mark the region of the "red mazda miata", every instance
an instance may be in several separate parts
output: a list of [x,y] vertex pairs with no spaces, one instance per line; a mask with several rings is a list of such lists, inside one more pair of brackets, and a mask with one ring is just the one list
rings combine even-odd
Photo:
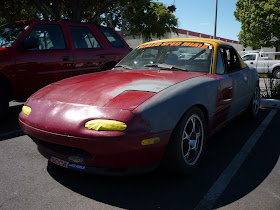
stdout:
[[143,44],[136,48],[111,70],[69,78],[49,85],[33,94],[24,105],[19,117],[21,127],[26,134],[30,136],[37,145],[40,152],[53,163],[63,167],[81,171],[105,174],[130,174],[150,171],[161,165],[173,172],[184,174],[190,173],[197,168],[204,153],[207,137],[236,116],[245,111],[254,118],[258,114],[260,99],[259,79],[256,70],[248,68],[234,48],[225,42],[207,39],[171,39],[155,41]]

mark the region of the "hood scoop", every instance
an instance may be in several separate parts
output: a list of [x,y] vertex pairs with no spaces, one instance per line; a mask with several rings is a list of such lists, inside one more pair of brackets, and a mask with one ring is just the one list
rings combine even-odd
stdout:
[[112,96],[115,97],[120,94],[126,91],[137,91],[150,92],[157,93],[170,86],[174,84],[173,83],[166,81],[145,80],[140,80],[135,82],[134,82],[126,86],[119,88],[111,93]]

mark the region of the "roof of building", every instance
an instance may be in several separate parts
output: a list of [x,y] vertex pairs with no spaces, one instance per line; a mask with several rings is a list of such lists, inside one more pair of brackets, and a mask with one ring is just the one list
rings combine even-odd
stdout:
[[[181,34],[193,36],[204,38],[214,39],[213,38],[213,36],[201,33],[191,31],[182,29],[177,29],[178,33]],[[229,43],[240,44],[239,42],[234,40],[218,37],[216,37],[216,39],[224,41]]]

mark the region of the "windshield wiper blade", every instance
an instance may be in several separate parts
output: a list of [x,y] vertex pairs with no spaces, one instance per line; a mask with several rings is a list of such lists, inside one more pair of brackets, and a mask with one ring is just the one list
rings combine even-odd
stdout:
[[120,67],[126,69],[132,69],[130,66],[126,65],[117,65],[113,67],[116,68]]
[[147,64],[143,66],[148,67],[157,67],[161,69],[162,70],[168,69],[171,70],[176,70],[185,71],[189,71],[185,68],[183,68],[175,65],[171,65],[163,63],[159,63],[157,64]]

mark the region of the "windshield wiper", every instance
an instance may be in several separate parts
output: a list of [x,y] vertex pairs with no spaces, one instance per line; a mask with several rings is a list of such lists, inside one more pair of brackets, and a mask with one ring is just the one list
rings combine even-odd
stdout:
[[183,68],[175,65],[171,65],[163,63],[159,63],[157,64],[147,64],[143,66],[148,67],[157,67],[161,69],[162,70],[167,70],[165,69],[172,70],[187,71],[189,71],[185,68]]
[[126,65],[117,65],[113,67],[116,68],[120,67],[126,69],[132,69],[130,66]]

